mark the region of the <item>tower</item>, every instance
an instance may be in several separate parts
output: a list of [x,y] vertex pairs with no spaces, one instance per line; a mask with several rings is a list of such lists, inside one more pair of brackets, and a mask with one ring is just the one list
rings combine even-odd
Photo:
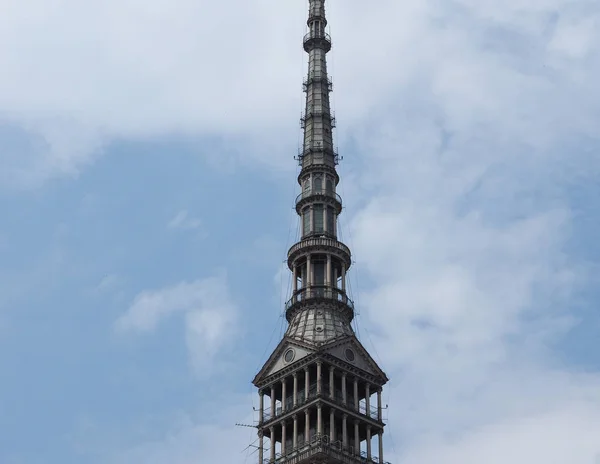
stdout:
[[[293,277],[293,294],[284,309],[289,326],[282,340],[253,380],[253,384],[259,389],[259,464],[354,464],[369,462],[383,463],[383,447],[382,388],[388,379],[357,338],[351,326],[354,315],[354,304],[346,294],[346,275],[352,263],[350,249],[337,239],[337,217],[342,211],[342,199],[336,192],[339,179],[336,169],[338,156],[334,148],[332,133],[335,123],[330,107],[331,81],[328,76],[326,57],[331,48],[331,39],[326,33],[325,0],[309,0],[308,32],[303,39],[304,49],[309,55],[308,73],[303,85],[306,96],[306,108],[300,123],[304,131],[303,148],[298,159],[301,169],[298,179],[301,191],[296,200],[296,210],[301,222],[301,239],[289,249],[287,263]],[[378,446],[378,453],[372,452],[375,441]]]

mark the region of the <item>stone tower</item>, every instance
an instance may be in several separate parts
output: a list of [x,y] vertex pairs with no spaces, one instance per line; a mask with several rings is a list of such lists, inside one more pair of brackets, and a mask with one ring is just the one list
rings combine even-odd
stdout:
[[[357,338],[351,326],[354,315],[354,304],[346,294],[346,276],[352,262],[349,247],[337,240],[337,217],[342,211],[342,201],[336,190],[339,179],[336,169],[338,156],[334,148],[332,133],[335,123],[330,107],[332,84],[327,72],[326,54],[331,50],[331,39],[326,33],[325,0],[309,0],[308,32],[303,39],[304,49],[309,55],[308,73],[304,84],[306,107],[301,122],[304,133],[303,148],[299,158],[301,169],[298,179],[301,191],[296,200],[296,209],[301,221],[301,240],[289,249],[287,264],[293,275],[293,293],[285,308],[288,327],[284,337],[253,381],[259,392],[259,463],[307,464],[383,462],[382,386],[389,380]],[[373,449],[373,442],[378,446],[378,454]]]

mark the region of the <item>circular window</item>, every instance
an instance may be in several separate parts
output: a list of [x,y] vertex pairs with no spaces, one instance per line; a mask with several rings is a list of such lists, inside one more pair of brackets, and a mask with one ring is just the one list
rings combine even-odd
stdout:
[[317,332],[321,332],[323,331],[323,327],[319,326],[317,328],[316,326],[316,330]]
[[284,361],[287,363],[289,363],[293,361],[295,357],[295,353],[293,349],[290,349],[286,351],[284,355]]
[[352,362],[355,360],[355,356],[354,352],[350,349],[346,349],[345,352],[345,356],[348,361]]

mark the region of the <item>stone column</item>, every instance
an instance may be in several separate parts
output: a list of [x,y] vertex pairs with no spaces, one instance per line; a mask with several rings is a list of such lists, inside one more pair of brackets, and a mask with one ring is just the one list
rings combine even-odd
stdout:
[[343,404],[346,405],[347,405],[347,386],[346,375],[345,371],[342,375],[342,396]]
[[307,257],[307,262],[306,277],[306,281],[307,287],[310,287],[312,284],[312,271],[311,273],[312,267],[311,262],[311,258],[310,253]]
[[297,414],[293,414],[293,441],[292,445],[293,449],[296,449],[298,445],[298,419]]
[[367,383],[365,387],[365,399],[366,413],[369,418],[371,417],[370,404],[370,385]]
[[262,423],[264,420],[264,391],[261,389],[259,392],[259,423]]
[[305,412],[305,443],[309,443],[310,441],[310,411],[307,409]]
[[329,394],[331,399],[334,399],[335,393],[335,388],[334,381],[335,379],[334,374],[335,368],[331,365],[329,368],[329,378],[330,390]]
[[297,372],[293,372],[293,407],[296,407],[298,403],[298,397],[297,399],[298,393],[298,376]]
[[317,432],[318,436],[322,436],[323,432],[322,421],[322,407],[320,403],[319,403],[317,407]]
[[298,289],[298,280],[297,267],[295,264],[293,267],[293,284],[294,296]]
[[305,369],[305,401],[308,401],[309,396],[310,380],[309,373],[309,369],[308,365]]
[[332,261],[331,256],[329,253],[327,256],[326,279],[326,285],[331,288],[332,282],[332,278],[331,274],[332,268]]
[[378,435],[379,453],[379,461],[380,463],[384,463],[383,452],[383,431],[379,431]]
[[275,389],[275,385],[271,386],[271,394],[270,398],[271,402],[271,419],[273,419],[276,415],[276,402]]
[[355,449],[356,453],[360,455],[360,444],[359,425],[359,421],[355,419],[354,423],[355,443]]
[[275,437],[275,433],[274,426],[270,426],[270,439],[271,443],[270,452],[270,461],[275,461],[276,444]]
[[332,443],[334,442],[336,438],[335,431],[335,415],[334,410],[335,409],[331,408],[330,415],[330,442]]
[[259,464],[263,464],[264,458],[264,437],[263,432],[261,429],[259,432],[259,441],[258,456]]
[[282,397],[281,402],[282,406],[281,408],[283,414],[286,410],[286,394],[287,396],[286,387],[286,378],[283,378],[281,381],[282,393]]
[[382,419],[382,388],[380,388],[377,390],[377,394],[378,412],[378,419],[381,423]]
[[354,381],[354,406],[357,412],[359,411],[359,406],[358,387],[358,380],[355,376]]
[[342,290],[343,291],[345,292],[346,288],[346,265],[344,264],[342,264],[342,274],[341,278]]
[[282,434],[281,443],[281,454],[282,456],[285,455],[286,451],[286,425],[285,421],[283,421],[281,427]]
[[366,437],[367,451],[367,460],[373,459],[372,458],[371,441],[371,426],[369,425],[367,425],[367,433]]
[[342,419],[342,443],[345,449],[348,445],[348,441],[347,424],[347,414],[343,414]]
[[317,395],[321,395],[322,391],[322,364],[319,360],[319,362],[317,362]]

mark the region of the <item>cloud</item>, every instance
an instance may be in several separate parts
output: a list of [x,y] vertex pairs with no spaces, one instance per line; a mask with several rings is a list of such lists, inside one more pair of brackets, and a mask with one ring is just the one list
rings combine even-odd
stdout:
[[224,355],[224,342],[239,330],[237,310],[231,299],[224,274],[214,277],[188,282],[184,282],[156,290],[145,290],[138,294],[126,312],[115,322],[115,330],[120,333],[153,333],[162,321],[178,313],[183,314],[186,340],[193,366],[200,372],[204,368],[209,367],[212,360],[217,354]]
[[180,211],[169,221],[168,226],[169,229],[186,230],[194,230],[199,228],[203,225],[201,219],[189,217],[189,214],[187,210]]

